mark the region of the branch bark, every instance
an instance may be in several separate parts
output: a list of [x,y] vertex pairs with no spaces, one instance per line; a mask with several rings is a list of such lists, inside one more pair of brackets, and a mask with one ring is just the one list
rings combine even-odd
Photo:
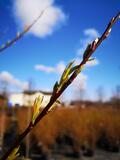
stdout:
[[18,147],[23,140],[26,136],[26,135],[30,133],[31,131],[41,120],[48,112],[48,111],[51,107],[56,101],[59,97],[64,91],[73,81],[77,76],[78,74],[78,69],[82,68],[84,66],[91,56],[102,42],[108,37],[111,31],[112,26],[115,24],[118,19],[120,19],[120,11],[115,17],[111,19],[104,32],[101,37],[95,40],[91,43],[89,48],[87,52],[87,55],[83,56],[83,59],[81,63],[77,66],[76,65],[76,70],[74,71],[66,82],[59,91],[60,92],[58,92],[51,98],[49,103],[47,105],[42,111],[36,119],[34,124],[31,123],[31,121],[29,125],[22,134],[20,134],[19,138],[16,140],[14,144],[13,143],[11,147],[1,158],[1,160],[6,160],[7,158],[16,147]]

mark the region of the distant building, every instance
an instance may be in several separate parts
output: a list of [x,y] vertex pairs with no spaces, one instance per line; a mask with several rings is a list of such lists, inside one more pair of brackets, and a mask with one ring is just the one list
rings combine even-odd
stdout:
[[36,91],[23,91],[25,92],[17,93],[11,93],[9,96],[8,101],[11,105],[12,106],[24,106],[28,107],[33,105],[34,101],[36,98],[37,97],[40,95],[43,95],[44,97],[42,105],[42,107],[46,106],[49,101],[52,94],[52,92]]
[[87,107],[90,107],[97,104],[97,102],[86,100],[82,101],[84,100],[80,101],[82,100],[76,100],[74,101],[73,101],[69,104],[72,106],[77,106],[83,109]]

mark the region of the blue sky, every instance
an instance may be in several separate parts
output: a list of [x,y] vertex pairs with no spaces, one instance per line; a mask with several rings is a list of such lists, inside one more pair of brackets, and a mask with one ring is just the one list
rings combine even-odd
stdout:
[[[120,9],[120,1],[108,0],[90,0],[92,1],[86,0],[45,0],[43,4],[43,0],[0,0],[0,45],[4,44],[6,41],[11,39],[15,36],[18,31],[22,31],[24,25],[29,25],[43,8],[48,7],[36,26],[33,27],[29,33],[28,33],[20,40],[14,45],[4,51],[0,55],[0,79],[6,81],[10,85],[9,90],[19,91],[23,89],[27,86],[27,83],[31,78],[34,82],[34,87],[37,89],[48,90],[52,90],[52,86],[54,85],[55,81],[59,79],[61,73],[67,63],[75,58],[78,62],[82,57],[82,52],[88,42],[100,35],[101,35],[109,21]],[[120,22],[116,22],[118,23],[113,27],[110,37],[98,48],[93,57],[97,59],[93,64],[89,64],[85,69],[81,75],[72,86],[70,91],[72,90],[77,93],[78,88],[84,89],[86,92],[86,98],[90,99],[94,99],[97,97],[96,93],[96,89],[100,86],[104,87],[106,98],[110,96],[113,89],[118,85],[120,85],[120,44],[119,46],[120,38]]]

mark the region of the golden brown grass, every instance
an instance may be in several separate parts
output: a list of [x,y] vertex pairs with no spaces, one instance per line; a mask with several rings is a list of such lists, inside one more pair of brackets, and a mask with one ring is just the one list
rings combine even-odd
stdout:
[[[84,109],[76,108],[78,107],[75,108],[59,108],[56,110],[52,112],[45,117],[43,119],[32,132],[32,135],[34,135],[38,141],[41,141],[47,146],[51,145],[55,143],[57,137],[61,135],[67,135],[73,138],[75,144],[80,145],[88,145],[92,147],[95,147],[96,143],[103,132],[105,134],[111,143],[113,143],[120,142],[120,110],[112,108],[113,107],[93,107]],[[19,109],[17,113],[19,130],[21,132],[24,130],[27,125],[27,114],[28,110],[24,108],[25,109]]]
[[6,112],[0,111],[0,134],[4,134],[6,130],[10,123],[10,119],[6,114]]

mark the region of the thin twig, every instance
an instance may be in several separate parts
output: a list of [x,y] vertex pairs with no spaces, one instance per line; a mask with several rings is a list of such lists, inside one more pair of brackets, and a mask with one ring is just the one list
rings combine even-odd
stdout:
[[29,126],[25,129],[25,130],[19,137],[11,147],[3,156],[1,159],[2,160],[6,160],[7,158],[14,149],[19,146],[22,141],[26,136],[41,120],[48,112],[48,111],[51,107],[56,101],[59,97],[64,91],[73,81],[78,75],[78,69],[82,68],[84,66],[91,56],[95,51],[98,47],[103,41],[105,39],[108,37],[112,27],[115,23],[120,17],[120,11],[115,17],[111,19],[111,20],[106,28],[105,32],[103,33],[101,37],[93,41],[90,45],[89,49],[87,51],[87,55],[84,55],[83,58],[82,62],[76,67],[76,69],[69,78],[64,84],[61,89],[60,88],[59,92],[55,92],[57,93],[53,96],[52,96],[48,104],[47,105],[39,115],[36,119],[34,124],[30,122]]
[[27,25],[25,29],[24,27],[24,30],[20,33],[17,34],[15,38],[14,38],[10,41],[8,41],[5,45],[1,45],[0,50],[1,53],[3,51],[12,45],[14,44],[26,34],[38,21],[42,16],[45,10],[43,10],[37,18],[28,26]]

